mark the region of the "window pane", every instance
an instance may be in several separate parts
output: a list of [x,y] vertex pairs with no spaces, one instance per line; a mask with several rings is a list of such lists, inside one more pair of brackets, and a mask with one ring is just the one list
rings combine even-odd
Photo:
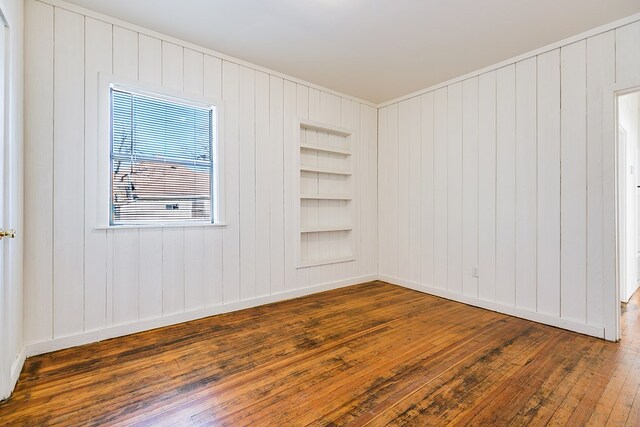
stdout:
[[211,176],[213,169],[212,136],[214,115],[212,109],[201,108],[112,89],[112,211],[111,216],[113,224],[142,223],[181,221],[211,221]]

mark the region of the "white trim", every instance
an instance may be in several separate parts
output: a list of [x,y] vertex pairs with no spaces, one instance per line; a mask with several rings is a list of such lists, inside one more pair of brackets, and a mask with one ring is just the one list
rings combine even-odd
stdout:
[[136,229],[159,228],[177,228],[200,227],[206,227],[221,228],[228,227],[226,223],[195,222],[176,222],[174,223],[160,223],[154,224],[150,223],[146,224],[134,224],[112,225],[98,225],[94,228],[97,230],[106,230],[129,229]]
[[10,390],[14,389],[17,382],[22,371],[26,358],[26,350],[24,346],[22,346],[16,357],[16,358],[12,364],[11,369],[10,386]]
[[380,103],[377,107],[381,108],[407,100],[468,79],[496,70],[515,63],[523,61],[562,47],[597,35],[635,22],[640,20],[640,12],[626,17],[594,28],[581,33],[547,45],[511,58],[501,61],[497,63],[446,81],[408,94],[391,100]]
[[[224,102],[221,100],[171,89],[158,85],[141,82],[135,79],[123,78],[109,73],[99,72],[98,98],[99,106],[98,164],[94,170],[97,171],[97,208],[96,229],[139,228],[160,228],[194,226],[225,226],[224,182],[225,180],[223,159],[224,153]],[[211,180],[213,197],[212,216],[213,222],[184,223],[130,224],[114,225],[110,223],[109,215],[111,203],[111,138],[110,89],[114,87],[159,98],[183,103],[199,107],[215,108],[215,155],[213,168],[214,174]]]
[[117,337],[185,322],[211,316],[286,300],[352,285],[376,280],[377,276],[373,274],[332,282],[312,287],[288,291],[277,294],[204,309],[181,313],[160,318],[145,320],[139,322],[115,326],[107,328],[30,344],[26,345],[25,353],[28,357]]
[[290,75],[266,68],[253,63],[236,58],[196,44],[160,33],[104,14],[69,3],[63,0],[34,0],[57,7],[127,29],[158,39],[182,46],[195,51],[232,63],[243,66],[305,86],[357,102],[361,104],[376,108],[376,103],[355,97],[294,77]]
[[514,307],[506,306],[493,302],[465,296],[409,281],[395,278],[383,275],[379,275],[379,280],[418,291],[450,300],[485,309],[536,322],[592,336],[600,338],[604,338],[604,326],[585,324],[544,314],[532,312]]

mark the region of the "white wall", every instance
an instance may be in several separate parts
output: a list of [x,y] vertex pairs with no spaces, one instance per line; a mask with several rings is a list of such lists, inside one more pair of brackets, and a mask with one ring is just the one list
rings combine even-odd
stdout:
[[618,110],[619,126],[624,134],[620,136],[621,148],[625,150],[624,156],[626,160],[625,175],[625,221],[626,225],[625,234],[626,259],[624,261],[624,271],[622,283],[621,296],[622,301],[627,302],[638,288],[639,276],[639,261],[638,250],[640,246],[638,240],[638,221],[640,213],[638,209],[638,203],[640,179],[638,175],[640,148],[640,94],[634,93],[619,97]]
[[[26,200],[25,340],[30,354],[303,294],[374,278],[377,272],[376,211],[377,154],[376,108],[356,101],[200,48],[61,3],[30,0],[26,2],[26,57],[27,77]],[[94,169],[97,164],[99,71],[224,100],[224,176],[227,228],[205,227],[97,230]],[[294,121],[298,116],[355,129],[357,197],[357,261],[302,269],[295,269],[295,238],[299,238],[293,217],[297,195],[293,194],[298,136]]]
[[[520,57],[517,61],[486,69],[457,82],[386,105],[379,109],[379,166],[380,274],[382,279],[446,297],[597,336],[604,336],[604,288],[615,286],[614,145],[603,143],[603,92],[613,84],[640,80],[640,21],[585,38],[577,38],[560,47]],[[472,271],[478,265],[479,278]]]
[[8,152],[6,152],[4,182],[6,188],[4,201],[5,207],[10,207],[4,219],[5,223],[0,226],[18,230],[17,238],[4,242],[5,259],[3,288],[0,294],[2,317],[0,323],[3,329],[1,347],[3,353],[1,358],[2,364],[0,398],[8,396],[18,378],[24,360],[23,343],[23,282],[22,278],[23,266],[22,262],[23,244],[23,122],[23,0],[0,0],[0,5],[9,26],[9,70],[8,103],[9,107],[8,120]]
[[[640,21],[601,32],[470,75],[458,81],[384,105],[377,109],[364,103],[214,52],[53,0],[26,2],[26,101],[25,300],[25,339],[31,354],[371,279],[378,273],[384,280],[468,303],[602,337],[605,325],[604,289],[615,283],[614,146],[604,144],[603,93],[611,84],[640,80]],[[97,101],[99,71],[224,100],[226,227],[95,230],[96,204],[92,169],[97,161],[98,122]],[[356,262],[295,269],[295,193],[296,116],[356,129]]]

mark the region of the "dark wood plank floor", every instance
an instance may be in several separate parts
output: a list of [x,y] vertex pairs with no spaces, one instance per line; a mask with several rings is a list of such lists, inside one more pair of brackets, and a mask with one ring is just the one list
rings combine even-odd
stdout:
[[379,282],[374,282],[132,335],[28,359],[13,396],[0,405],[0,425],[133,425],[368,425],[626,425],[640,425],[640,342],[639,295],[635,296],[623,313],[623,342],[615,344],[453,302]]

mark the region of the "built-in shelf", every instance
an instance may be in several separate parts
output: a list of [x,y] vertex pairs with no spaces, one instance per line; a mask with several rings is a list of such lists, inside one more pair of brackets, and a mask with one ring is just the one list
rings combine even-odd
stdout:
[[338,169],[324,167],[318,166],[301,166],[300,169],[301,171],[308,172],[322,173],[340,175],[352,175],[351,171],[342,170]]
[[322,194],[301,194],[300,197],[301,199],[322,200],[352,200],[352,197],[348,195],[342,195]]
[[309,150],[333,153],[349,156],[351,155],[351,151],[349,150],[332,147],[324,147],[315,145],[305,144],[300,144],[300,148]]
[[[297,167],[296,172],[298,176],[296,193],[302,203],[297,203],[296,227],[299,231],[297,253],[297,268],[310,267],[354,261],[356,239],[354,225],[339,225],[352,222],[348,218],[354,218],[354,203],[351,203],[355,188],[354,175],[355,159],[352,153],[353,145],[352,130],[305,119],[299,119],[300,138],[296,147]],[[308,222],[318,222],[329,225],[310,226],[300,224],[303,211]]]
[[347,256],[345,257],[330,258],[322,259],[317,259],[303,260],[298,263],[298,268],[310,267],[314,266],[332,264],[340,263],[345,262],[355,261],[355,256]]
[[347,138],[351,136],[352,132],[350,129],[345,128],[338,126],[331,125],[320,122],[315,121],[306,119],[300,119],[300,128],[318,131],[340,136]]
[[338,231],[351,231],[353,227],[347,226],[320,226],[316,227],[301,227],[300,231],[302,232],[300,233],[314,233]]

